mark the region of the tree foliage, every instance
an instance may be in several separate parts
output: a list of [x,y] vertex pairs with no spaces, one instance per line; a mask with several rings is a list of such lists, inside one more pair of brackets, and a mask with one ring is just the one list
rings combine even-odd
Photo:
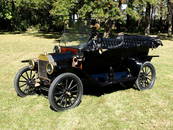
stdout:
[[[173,0],[0,0],[0,29],[7,30],[12,30],[10,31],[16,30],[23,31],[32,26],[37,26],[40,30],[49,31],[61,31],[62,23],[65,19],[69,25],[73,22],[75,18],[82,19],[97,19],[97,21],[101,23],[101,25],[105,30],[105,32],[110,33],[113,29],[118,32],[120,31],[139,32],[145,32],[148,34],[151,32],[164,32],[169,30],[169,35],[172,35],[173,11]],[[127,9],[122,7],[127,6]]]

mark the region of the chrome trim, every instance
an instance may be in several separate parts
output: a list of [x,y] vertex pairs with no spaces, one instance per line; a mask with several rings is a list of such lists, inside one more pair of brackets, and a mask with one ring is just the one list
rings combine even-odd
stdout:
[[33,60],[29,60],[28,65],[29,63],[29,68],[32,69],[34,69],[35,65],[35,61]]
[[[50,76],[54,72],[54,67],[53,64],[49,63],[46,65],[46,71]],[[48,69],[50,69],[50,71]],[[47,68],[50,67],[50,68]],[[51,65],[49,66],[49,65]]]

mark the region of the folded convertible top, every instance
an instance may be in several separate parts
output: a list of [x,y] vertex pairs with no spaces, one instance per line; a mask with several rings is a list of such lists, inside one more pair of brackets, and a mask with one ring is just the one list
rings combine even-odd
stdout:
[[132,48],[136,47],[143,48],[156,48],[161,45],[163,45],[160,39],[152,37],[147,36],[143,36],[129,35],[122,35],[118,36],[114,38],[103,38],[98,40],[97,42],[101,43],[101,47],[104,49],[108,49],[121,48]]

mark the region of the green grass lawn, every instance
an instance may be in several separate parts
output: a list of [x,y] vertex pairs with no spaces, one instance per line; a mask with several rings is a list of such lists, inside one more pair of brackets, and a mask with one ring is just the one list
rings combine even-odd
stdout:
[[152,51],[151,54],[161,55],[159,58],[154,58],[152,61],[157,71],[157,76],[156,83],[153,89],[144,91],[139,91],[132,89],[123,90],[114,92],[97,97],[97,96],[84,95],[82,102],[78,107],[64,112],[55,112],[50,109],[48,101],[44,96],[29,96],[25,98],[21,98],[17,96],[13,87],[13,81],[15,74],[24,64],[19,63],[21,60],[35,57],[42,52],[51,52],[54,45],[57,44],[55,37],[46,36],[39,34],[26,33],[22,34],[1,34],[0,37],[0,129],[43,129],[47,130],[60,129],[74,130],[79,129],[86,129],[90,130],[95,129],[147,129],[155,129],[159,130],[168,129],[173,129],[173,58],[172,60],[173,52],[173,41],[163,40],[164,46]]

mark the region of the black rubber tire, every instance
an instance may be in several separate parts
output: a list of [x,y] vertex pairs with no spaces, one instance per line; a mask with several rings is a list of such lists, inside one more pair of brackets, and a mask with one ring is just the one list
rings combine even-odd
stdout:
[[[78,76],[72,73],[63,73],[61,74],[55,78],[53,82],[51,83],[48,93],[48,97],[50,105],[50,107],[56,111],[62,111],[73,108],[79,105],[81,101],[83,94],[83,86],[82,82]],[[58,84],[60,84],[62,80],[67,79],[65,78],[69,78],[73,80],[77,83],[77,89],[78,91],[77,98],[74,103],[70,106],[66,107],[62,107],[57,104],[59,103],[56,103],[55,94],[55,90],[56,92],[58,87],[59,89]],[[62,96],[61,94],[60,98]],[[63,93],[65,93],[64,91]]]
[[[154,67],[150,62],[146,62],[142,64],[138,77],[135,83],[136,88],[139,90],[144,90],[153,88],[156,78],[156,72]],[[147,85],[145,84],[147,86],[143,87],[143,85],[144,84],[141,85],[142,82],[139,80],[142,78],[140,78],[142,74],[143,70],[146,66],[147,67],[150,69],[151,77],[150,83]],[[144,76],[148,78],[147,76],[150,74],[148,72],[148,75]],[[145,82],[144,81],[145,81],[146,84],[146,81],[147,80],[143,80],[143,83]]]
[[32,94],[27,94],[22,91],[19,86],[19,80],[22,74],[26,72],[27,71],[31,70],[28,66],[24,66],[26,67],[21,68],[17,73],[14,79],[14,87],[16,92],[18,96],[23,97],[27,96],[28,95],[32,95],[35,93],[34,90]]

